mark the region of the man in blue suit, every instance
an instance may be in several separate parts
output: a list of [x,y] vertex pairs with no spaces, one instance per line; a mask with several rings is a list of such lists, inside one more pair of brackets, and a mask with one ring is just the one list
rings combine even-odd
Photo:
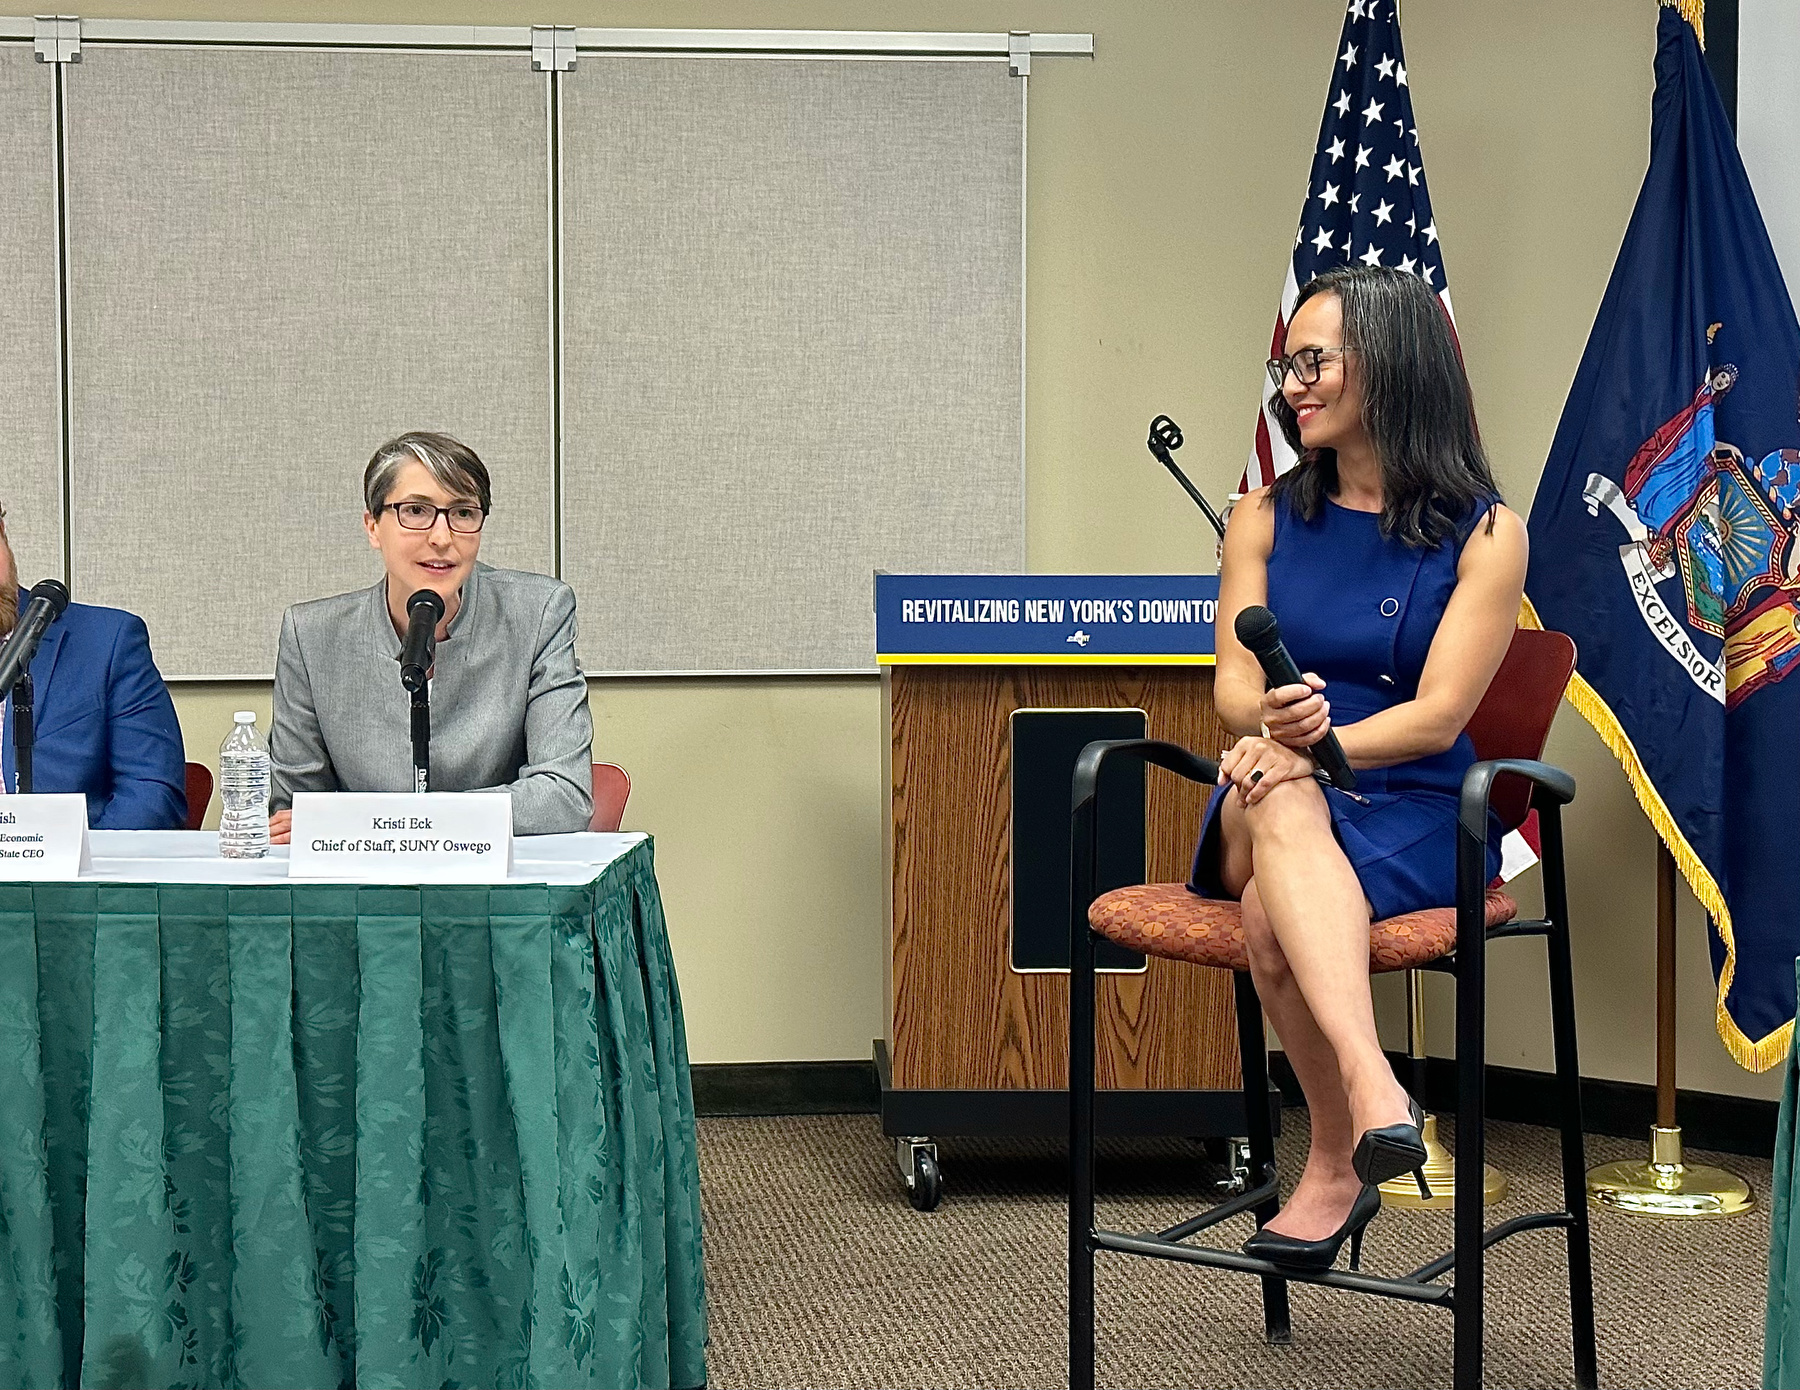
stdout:
[[[170,696],[153,661],[146,626],[140,618],[120,610],[72,603],[45,633],[29,667],[34,689],[33,791],[86,794],[90,828],[119,829],[181,828],[186,819],[184,746]],[[16,565],[0,508],[0,637],[10,637],[27,596],[20,590]],[[0,776],[8,793],[17,790],[10,691],[5,700]]]

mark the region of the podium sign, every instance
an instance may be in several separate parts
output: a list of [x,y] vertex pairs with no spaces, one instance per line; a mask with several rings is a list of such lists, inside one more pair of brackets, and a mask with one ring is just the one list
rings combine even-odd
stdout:
[[878,573],[875,577],[876,640],[878,664],[1085,664],[1098,665],[1213,664],[1218,585],[1216,575],[905,575]]
[[71,880],[91,870],[86,797],[80,794],[30,794],[22,795],[0,795],[0,881],[38,881]]
[[379,883],[500,883],[508,877],[512,861],[512,800],[507,792],[425,793],[298,793],[294,794],[289,878],[337,878]]

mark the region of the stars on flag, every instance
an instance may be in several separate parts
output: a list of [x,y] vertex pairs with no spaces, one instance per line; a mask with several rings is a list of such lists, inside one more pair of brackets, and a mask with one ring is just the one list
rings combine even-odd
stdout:
[[1395,7],[1382,0],[1347,0],[1345,27],[1337,47],[1327,105],[1315,151],[1311,194],[1294,249],[1296,283],[1302,284],[1321,271],[1350,262],[1390,266],[1425,279],[1436,290],[1445,284],[1440,250],[1427,192]]
[[[1325,108],[1315,145],[1307,196],[1292,253],[1291,271],[1273,331],[1279,343],[1292,307],[1291,293],[1321,273],[1353,262],[1419,276],[1436,292],[1443,292],[1445,276],[1422,165],[1398,20],[1398,4],[1383,0],[1346,0],[1346,15],[1330,67]],[[1256,429],[1241,491],[1270,482],[1295,461],[1275,420],[1264,413]]]

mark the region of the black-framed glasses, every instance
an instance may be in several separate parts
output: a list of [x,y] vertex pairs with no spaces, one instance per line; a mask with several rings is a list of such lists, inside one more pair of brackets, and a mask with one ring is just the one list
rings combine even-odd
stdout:
[[1307,347],[1292,354],[1271,358],[1266,365],[1266,369],[1276,389],[1281,390],[1287,374],[1291,371],[1301,385],[1313,385],[1319,380],[1322,362],[1329,357],[1340,357],[1351,349],[1344,347],[1329,348]]
[[417,531],[428,531],[434,527],[439,516],[443,516],[452,532],[463,534],[478,534],[484,526],[486,513],[479,505],[471,503],[458,503],[446,508],[420,501],[408,501],[383,505],[393,512],[401,528]]

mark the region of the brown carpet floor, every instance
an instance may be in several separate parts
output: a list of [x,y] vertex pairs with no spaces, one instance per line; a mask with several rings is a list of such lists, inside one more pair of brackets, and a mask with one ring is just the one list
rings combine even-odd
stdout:
[[[945,1199],[936,1213],[915,1213],[903,1197],[891,1150],[871,1115],[701,1120],[699,1137],[711,1325],[710,1384],[724,1387],[1048,1387],[1066,1384],[1065,1161],[1051,1144],[944,1140]],[[1263,1344],[1257,1282],[1239,1275],[1103,1254],[1099,1271],[1100,1383],[1113,1387],[1409,1387],[1450,1383],[1450,1319],[1445,1311],[1294,1285],[1292,1346]],[[1616,1387],[1755,1386],[1759,1380],[1767,1253],[1769,1162],[1693,1152],[1690,1161],[1724,1164],[1752,1182],[1759,1208],[1737,1220],[1673,1222],[1596,1212],[1593,1224],[1601,1385]],[[1489,1253],[1486,1383],[1491,1386],[1566,1386],[1572,1383],[1560,1232],[1527,1232]],[[1205,1205],[1215,1176],[1195,1143],[1148,1141],[1109,1149],[1101,1167],[1102,1225],[1116,1229],[1164,1228]],[[1550,1130],[1492,1124],[1488,1156],[1513,1178],[1513,1194],[1488,1220],[1556,1205],[1557,1150]],[[1401,1274],[1450,1245],[1449,1214],[1385,1210],[1370,1228],[1364,1268]],[[1304,1147],[1305,1113],[1287,1112],[1281,1146],[1284,1171],[1295,1172]],[[1644,1144],[1590,1137],[1589,1162],[1644,1156]],[[1226,1225],[1233,1242],[1249,1233],[1247,1216]]]

